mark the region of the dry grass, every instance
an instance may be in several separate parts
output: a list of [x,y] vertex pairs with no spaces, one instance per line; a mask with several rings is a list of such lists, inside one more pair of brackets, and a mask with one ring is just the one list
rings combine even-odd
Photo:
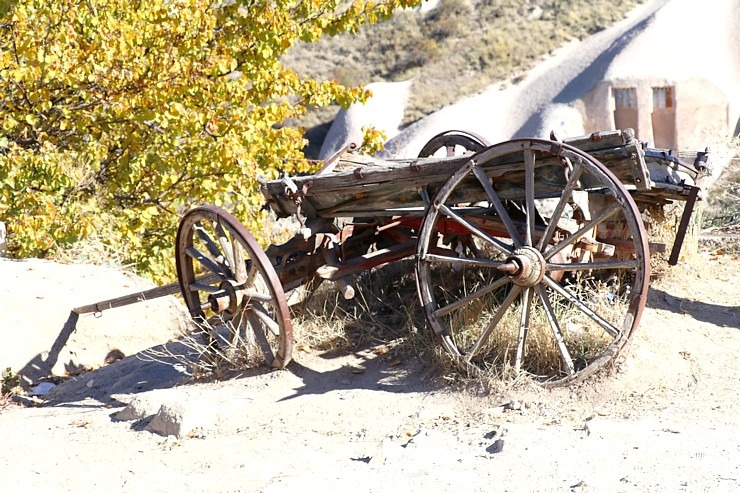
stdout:
[[[302,350],[323,353],[349,352],[370,349],[389,363],[414,359],[428,366],[428,371],[451,383],[498,392],[515,387],[529,386],[545,377],[562,375],[562,362],[545,313],[540,305],[534,305],[526,351],[526,364],[521,373],[513,371],[519,325],[519,311],[516,306],[505,315],[486,348],[480,351],[483,371],[471,372],[460,366],[444,351],[427,324],[417,296],[413,262],[409,259],[361,274],[354,279],[356,297],[347,301],[333,283],[323,283],[302,303],[294,306],[292,314],[296,353]],[[174,350],[167,347],[147,350],[145,357],[184,366],[193,378],[224,377],[240,371],[267,365],[259,346],[244,333],[232,339],[233,329],[231,322],[212,321],[197,327],[195,331],[182,337]],[[552,294],[551,300],[576,366],[581,367],[603,351],[611,341],[590,319]],[[600,314],[619,327],[626,305],[626,295],[614,298],[615,286],[585,277],[573,281],[568,287],[586,301],[610,304],[613,309]],[[454,313],[460,319],[452,324],[466,329],[456,335],[458,345],[463,346],[477,338],[490,305],[499,305],[496,300],[485,300]],[[204,332],[216,338],[219,343],[209,347],[204,341]]]
[[353,350],[377,345],[393,348],[393,353],[387,356],[414,354],[422,357],[426,356],[433,345],[431,334],[420,334],[416,327],[423,327],[423,318],[419,305],[411,260],[405,260],[356,276],[353,284],[356,294],[353,300],[345,300],[337,288],[331,283],[324,283],[299,307],[294,311],[294,330],[297,347],[303,346],[322,351]]
[[195,327],[193,331],[182,335],[176,342],[175,346],[164,345],[144,350],[139,357],[185,368],[188,375],[194,379],[198,379],[214,377],[221,378],[235,372],[268,365],[261,349],[253,337],[249,337],[249,332],[235,330],[233,322],[213,319],[202,323],[194,323]]
[[6,368],[2,370],[0,390],[0,410],[1,410],[10,405],[13,401],[13,396],[24,395],[25,391],[21,385],[21,380],[19,375],[13,372],[11,368]]
[[76,263],[106,266],[124,269],[130,269],[133,273],[133,266],[126,265],[123,251],[116,248],[98,234],[92,234],[92,235],[76,242],[67,248],[57,250],[52,258],[55,262],[64,263]]
[[[613,339],[605,333],[603,329],[569,302],[550,292],[550,300],[567,347],[577,370],[583,368],[606,349]],[[473,362],[484,370],[482,375],[489,380],[510,379],[516,374],[514,370],[522,306],[520,297],[499,322],[487,343],[477,352]],[[536,297],[533,302],[525,348],[522,371],[540,380],[565,374],[559,349],[553,336],[553,331],[541,302]],[[592,306],[599,306],[598,313],[615,327],[621,327],[628,306],[627,295],[616,278],[608,282],[583,276],[579,276],[567,283],[567,288],[581,300]],[[463,349],[472,346],[485,328],[507,291],[479,299],[462,309],[455,311],[446,321],[452,332],[456,345]],[[475,290],[476,286],[468,287],[467,292]]]
[[736,137],[728,147],[735,152],[734,157],[730,159],[727,166],[708,191],[703,224],[704,228],[720,228],[724,226],[734,226],[740,224],[740,137]]
[[[518,375],[514,370],[520,311],[517,306],[507,312],[485,348],[480,351],[482,371],[468,372],[447,354],[429,329],[418,301],[412,264],[409,260],[366,273],[358,277],[355,287],[358,294],[354,300],[345,300],[333,285],[325,284],[308,302],[303,311],[294,318],[297,346],[317,351],[353,351],[370,347],[393,348],[387,359],[416,357],[448,381],[471,386],[497,390],[530,384],[545,377],[563,375],[561,356],[552,336],[552,331],[542,306],[535,304],[530,324],[527,346],[526,367]],[[603,352],[612,341],[593,321],[571,305],[551,295],[553,306],[577,368],[581,368]],[[572,282],[569,289],[588,302],[609,306],[599,313],[617,327],[621,326],[627,306],[627,294],[613,295],[620,287],[590,278],[583,277]],[[497,306],[500,300],[485,299],[454,312],[450,325],[465,328],[455,335],[457,344],[462,347],[472,343],[479,335],[491,304]]]

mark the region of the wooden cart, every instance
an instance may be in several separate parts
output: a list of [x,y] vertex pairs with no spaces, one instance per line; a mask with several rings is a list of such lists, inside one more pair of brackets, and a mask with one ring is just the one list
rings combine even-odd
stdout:
[[474,372],[505,368],[529,374],[545,385],[561,385],[581,380],[613,360],[635,332],[646,303],[650,268],[650,249],[641,214],[647,208],[677,200],[689,200],[671,259],[674,263],[708,163],[707,152],[680,156],[644,147],[630,130],[597,133],[569,140],[519,139],[493,145],[470,133],[451,131],[435,136],[416,159],[384,160],[344,152],[327,161],[316,174],[269,181],[261,186],[268,205],[279,218],[294,216],[300,225],[293,239],[263,250],[243,225],[228,212],[212,206],[196,207],[183,216],[177,235],[176,255],[179,286],[191,314],[205,329],[206,340],[213,348],[228,344],[257,343],[272,366],[282,368],[290,362],[294,343],[286,293],[316,278],[335,281],[348,299],[354,295],[353,276],[413,256],[419,300],[427,322],[447,352],[463,369]]

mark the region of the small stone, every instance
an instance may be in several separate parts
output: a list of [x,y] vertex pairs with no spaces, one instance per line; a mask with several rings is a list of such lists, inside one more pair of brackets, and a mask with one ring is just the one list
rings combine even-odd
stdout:
[[505,405],[505,409],[510,410],[514,410],[514,411],[522,409],[522,405],[519,401],[515,400],[511,401]]
[[486,451],[492,454],[498,453],[502,452],[504,445],[504,440],[502,439],[497,439],[493,444],[486,448]]
[[42,382],[37,385],[31,388],[29,394],[31,396],[42,396],[48,394],[52,389],[56,387],[56,385],[50,382]]
[[575,493],[582,493],[588,491],[587,488],[587,484],[583,481],[579,481],[578,483],[573,485],[570,487],[572,492]]
[[150,423],[146,426],[145,430],[164,436],[174,436],[178,438],[189,436],[203,436],[205,431],[215,428],[216,414],[213,408],[204,404],[198,403],[190,403],[186,404],[179,402],[163,404]]
[[158,404],[153,403],[148,399],[142,396],[136,396],[120,411],[112,415],[113,419],[119,421],[137,421],[143,419],[156,413]]

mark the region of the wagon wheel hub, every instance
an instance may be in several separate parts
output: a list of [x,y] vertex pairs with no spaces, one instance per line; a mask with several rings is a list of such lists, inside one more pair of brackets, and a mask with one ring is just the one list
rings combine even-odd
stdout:
[[223,282],[219,285],[220,291],[212,294],[208,297],[208,302],[207,307],[220,314],[227,320],[232,319],[237,312],[243,298],[243,289],[237,289],[237,284],[235,280],[228,280]]
[[540,283],[544,276],[546,269],[546,263],[540,252],[534,248],[526,246],[515,250],[511,256],[507,258],[506,262],[496,267],[507,274],[515,284],[525,287],[531,287]]

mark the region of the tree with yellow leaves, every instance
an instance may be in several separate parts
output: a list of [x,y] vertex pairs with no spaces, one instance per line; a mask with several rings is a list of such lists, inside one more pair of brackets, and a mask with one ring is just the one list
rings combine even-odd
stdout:
[[6,0],[0,3],[0,219],[8,223],[10,251],[16,256],[45,256],[92,235],[100,236],[140,270],[160,280],[172,275],[174,237],[179,215],[194,204],[210,203],[227,207],[260,237],[262,217],[257,177],[276,178],[281,171],[292,173],[310,170],[301,151],[305,144],[302,128],[283,125],[287,119],[299,120],[308,109],[336,102],[344,106],[369,97],[362,88],[346,88],[333,81],[319,81],[303,77],[281,64],[280,58],[296,41],[317,41],[321,36],[356,31],[361,25],[389,18],[395,9],[413,6],[421,0],[224,0],[81,0]]

